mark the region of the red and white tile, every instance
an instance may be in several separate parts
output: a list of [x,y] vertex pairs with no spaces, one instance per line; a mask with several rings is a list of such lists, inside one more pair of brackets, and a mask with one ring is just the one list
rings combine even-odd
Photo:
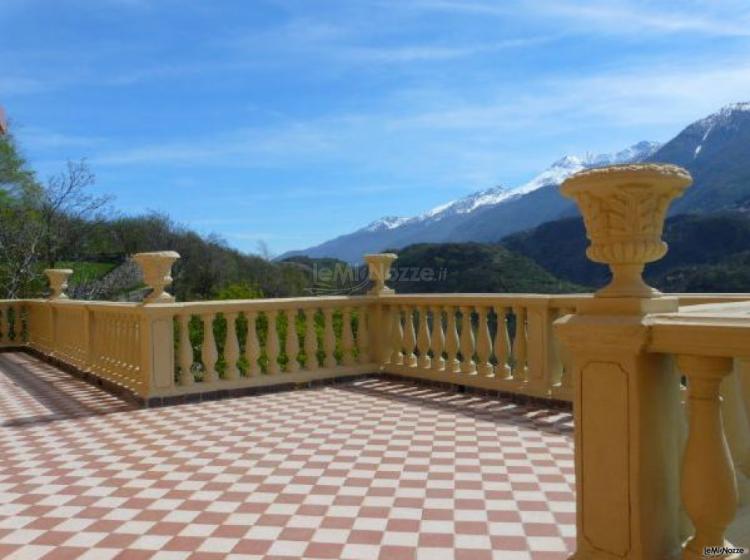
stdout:
[[380,379],[369,379],[336,386],[153,409],[137,409],[26,354],[0,353],[0,557],[6,559],[165,559],[238,558],[251,559],[330,558],[351,560],[452,559],[554,560],[567,558],[574,545],[575,527],[574,473],[570,415],[564,412]]

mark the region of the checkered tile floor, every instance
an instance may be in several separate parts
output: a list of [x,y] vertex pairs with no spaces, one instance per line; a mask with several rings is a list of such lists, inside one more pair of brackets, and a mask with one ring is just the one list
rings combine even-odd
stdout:
[[569,414],[379,379],[362,380],[339,386],[161,408],[138,410],[25,354],[5,352],[0,361],[0,558],[31,560],[38,558],[142,559],[224,558],[267,559],[314,558],[402,560],[564,559],[574,546],[573,457]]

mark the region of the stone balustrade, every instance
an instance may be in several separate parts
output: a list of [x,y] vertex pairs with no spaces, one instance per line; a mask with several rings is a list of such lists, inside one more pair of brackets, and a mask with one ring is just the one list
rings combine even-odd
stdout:
[[723,546],[737,508],[750,500],[750,294],[659,294],[640,277],[644,264],[661,257],[667,249],[660,236],[669,202],[689,186],[690,177],[677,167],[650,165],[625,166],[584,172],[568,181],[561,190],[579,203],[591,242],[590,257],[613,268],[613,282],[595,294],[567,295],[499,294],[396,294],[385,285],[394,255],[367,255],[373,288],[367,295],[230,301],[176,302],[163,290],[170,282],[175,253],[141,254],[137,259],[150,269],[144,276],[152,291],[144,304],[72,301],[63,296],[68,271],[48,271],[54,296],[46,300],[0,301],[0,347],[26,347],[132,392],[147,403],[186,399],[196,395],[220,395],[266,386],[294,386],[322,379],[384,373],[573,403],[576,441],[577,545],[576,560],[701,558],[706,547]]
[[567,296],[480,294],[432,294],[428,295],[394,295],[380,297],[387,320],[384,325],[388,330],[386,358],[382,366],[385,372],[491,390],[566,401],[572,400],[572,385],[553,335],[553,322],[563,315],[574,312],[576,306],[589,297]]

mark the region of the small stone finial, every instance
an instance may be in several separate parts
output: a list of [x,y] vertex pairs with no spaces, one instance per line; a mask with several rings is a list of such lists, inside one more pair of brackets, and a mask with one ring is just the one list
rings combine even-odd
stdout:
[[68,278],[75,272],[71,269],[46,269],[43,273],[47,276],[51,292],[49,299],[68,299],[68,296],[64,293],[68,286]]
[[613,278],[609,285],[596,292],[596,297],[641,298],[653,298],[661,296],[660,292],[644,282],[642,275],[645,264],[661,259],[666,254],[668,246],[661,238],[667,211],[672,201],[683,194],[684,190],[692,184],[692,178],[686,170],[678,166],[662,164],[625,164],[581,171],[566,180],[561,187],[561,194],[576,201],[583,216],[588,238],[591,243],[587,250],[587,256],[593,261],[609,265]]
[[385,281],[390,278],[390,270],[393,262],[397,259],[397,255],[393,253],[380,253],[378,254],[368,254],[364,256],[365,262],[368,264],[369,278],[374,284],[372,288],[368,291],[368,295],[385,295],[395,293],[393,289],[385,286]]
[[181,257],[177,252],[171,251],[163,251],[159,252],[147,252],[135,254],[132,258],[140,267],[143,273],[145,283],[153,290],[144,298],[144,303],[170,303],[175,301],[175,297],[166,292],[165,288],[172,283],[171,271],[173,263]]

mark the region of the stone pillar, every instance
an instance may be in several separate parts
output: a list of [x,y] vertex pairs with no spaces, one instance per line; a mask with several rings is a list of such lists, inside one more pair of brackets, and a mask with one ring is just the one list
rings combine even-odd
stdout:
[[[382,303],[378,302],[370,307],[368,315],[370,321],[369,330],[371,353],[382,369],[390,357],[390,339],[392,318]],[[391,266],[398,256],[392,253],[382,253],[380,254],[366,254],[364,259],[368,266],[368,277],[373,283],[373,287],[368,291],[368,295],[379,296],[394,294],[394,290],[385,285],[385,281],[389,279]]]
[[49,299],[53,300],[58,299],[68,299],[68,296],[64,293],[68,286],[68,278],[75,272],[71,269],[46,269],[44,272],[48,279],[51,292]]
[[677,311],[677,298],[665,297],[645,283],[640,275],[646,263],[662,258],[668,248],[660,238],[668,205],[693,182],[687,172],[673,165],[635,164],[582,171],[564,182],[561,192],[576,201],[583,215],[590,244],[586,254],[594,261],[608,264],[613,272],[612,282],[573,314],[556,321],[556,329],[571,361],[575,392],[574,399],[577,503],[577,549],[573,560],[648,560],[677,559],[681,553],[679,526],[679,425],[680,419],[679,378],[665,355],[647,353],[648,329],[644,320],[647,313]]
[[144,281],[152,290],[144,299],[144,303],[171,303],[175,301],[175,297],[166,292],[165,288],[172,283],[171,270],[173,263],[180,258],[179,254],[173,251],[163,251],[159,252],[152,252],[140,253],[133,255],[133,259],[140,267],[143,273]]

